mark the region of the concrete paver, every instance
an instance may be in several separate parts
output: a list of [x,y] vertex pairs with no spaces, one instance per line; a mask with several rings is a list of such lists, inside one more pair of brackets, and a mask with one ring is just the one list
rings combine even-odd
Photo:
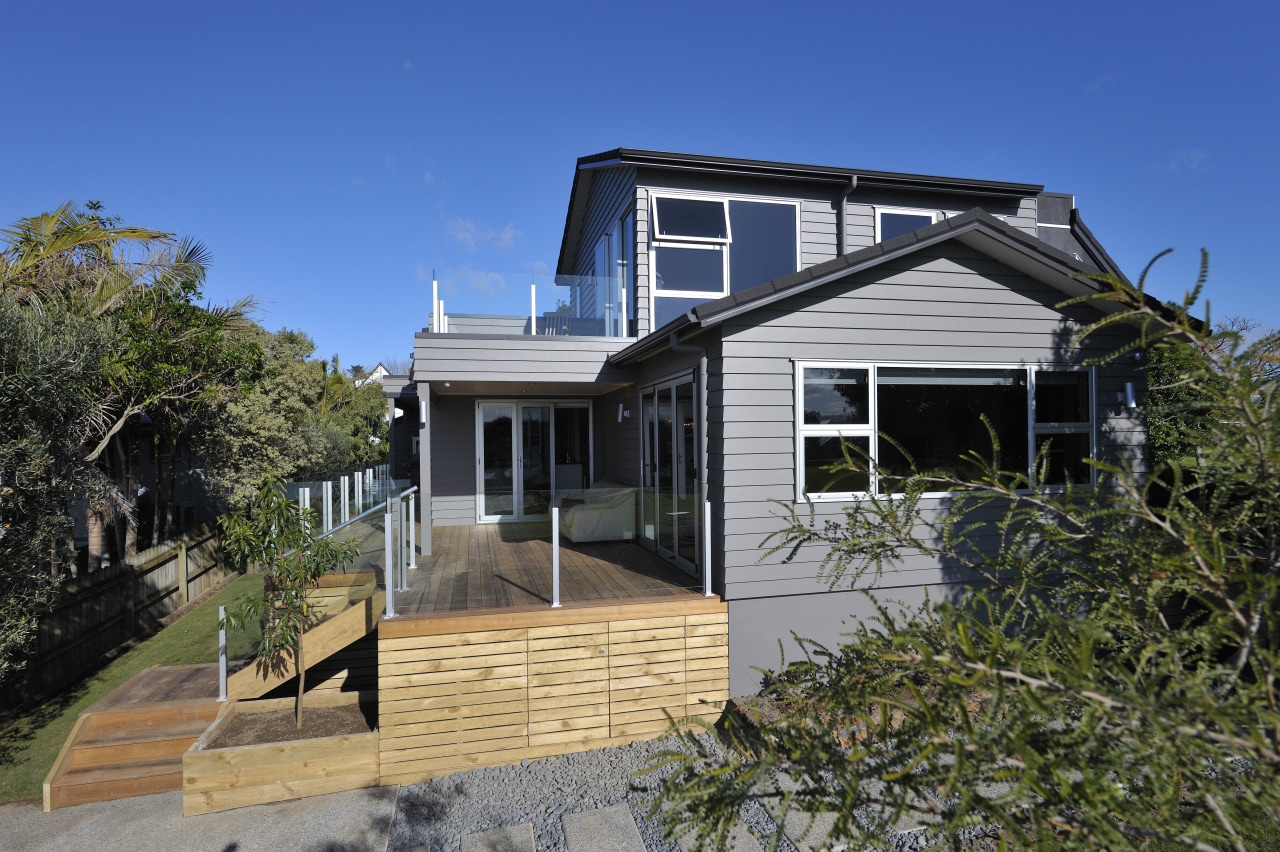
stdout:
[[463,836],[460,845],[460,852],[536,852],[533,826],[532,822],[505,827]]
[[615,805],[609,807],[563,815],[561,821],[564,833],[566,852],[646,852],[646,847],[627,805]]
[[376,787],[183,818],[180,791],[65,808],[44,814],[39,802],[0,805],[0,849],[35,852],[269,852],[292,849],[301,852],[386,852],[398,787]]

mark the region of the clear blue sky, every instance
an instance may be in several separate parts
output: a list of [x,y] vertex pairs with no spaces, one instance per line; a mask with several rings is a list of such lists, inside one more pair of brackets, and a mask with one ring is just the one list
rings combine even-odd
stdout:
[[448,312],[522,313],[528,306],[526,270],[555,266],[575,158],[620,146],[1044,184],[1074,195],[1088,225],[1131,276],[1166,246],[1177,252],[1158,266],[1151,290],[1168,299],[1193,283],[1200,247],[1210,249],[1213,315],[1240,314],[1280,327],[1280,300],[1270,202],[1280,199],[1280,13],[1274,3],[696,3],[106,3],[6,3],[0,71],[6,118],[0,124],[0,225],[72,200],[98,199],[127,222],[197,237],[214,253],[206,296],[220,304],[251,293],[263,303],[265,326],[300,328],[314,337],[319,355],[340,354],[345,365],[407,355],[429,312],[431,269],[445,283]]

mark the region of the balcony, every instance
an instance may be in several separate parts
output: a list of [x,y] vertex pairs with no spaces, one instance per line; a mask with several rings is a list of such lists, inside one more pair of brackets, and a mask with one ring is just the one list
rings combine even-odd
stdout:
[[513,284],[528,281],[530,296],[527,312],[514,314],[456,314],[446,312],[444,300],[440,299],[438,283],[433,281],[433,307],[427,331],[438,334],[544,335],[617,338],[634,336],[633,306],[625,276],[613,277],[525,274],[503,276]]

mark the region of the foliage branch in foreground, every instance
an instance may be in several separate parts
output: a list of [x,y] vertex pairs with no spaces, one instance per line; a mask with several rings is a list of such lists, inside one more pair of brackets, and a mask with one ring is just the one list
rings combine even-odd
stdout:
[[[904,815],[925,823],[931,837],[959,848],[967,828],[992,827],[1013,848],[1140,849],[1156,842],[1200,850],[1245,848],[1237,829],[1246,815],[1280,823],[1280,709],[1278,705],[1280,552],[1280,399],[1258,353],[1275,350],[1273,337],[1248,345],[1232,330],[1213,332],[1190,315],[1205,279],[1204,265],[1195,289],[1179,307],[1156,308],[1139,287],[1099,276],[1102,293],[1083,298],[1114,310],[1078,336],[1121,325],[1138,328],[1136,339],[1104,362],[1144,349],[1161,351],[1179,370],[1173,381],[1193,387],[1205,438],[1194,455],[1175,456],[1147,474],[1135,467],[1095,463],[1099,487],[1049,490],[974,454],[975,476],[960,480],[921,470],[902,482],[902,494],[851,501],[840,519],[823,522],[789,509],[773,552],[826,547],[824,570],[831,583],[866,588],[902,555],[919,551],[970,570],[977,581],[961,600],[909,609],[878,605],[878,623],[861,626],[834,650],[805,642],[806,658],[770,675],[770,712],[749,723],[730,716],[724,730],[732,747],[721,756],[686,734],[663,790],[671,836],[694,832],[704,843],[723,847],[739,807],[756,799],[777,813],[826,814],[831,838],[885,845]],[[952,491],[944,510],[923,494]],[[804,831],[792,819],[778,834]]]
[[315,620],[308,594],[326,573],[346,570],[358,555],[354,538],[341,542],[315,534],[318,524],[313,510],[301,508],[287,498],[281,478],[270,474],[262,477],[256,500],[248,509],[222,517],[222,545],[236,562],[245,566],[256,565],[266,572],[263,593],[243,596],[225,618],[225,626],[238,630],[253,622],[262,624],[262,635],[256,666],[274,674],[288,672],[291,661],[299,677],[295,714],[297,728],[301,728],[305,684],[304,633]]

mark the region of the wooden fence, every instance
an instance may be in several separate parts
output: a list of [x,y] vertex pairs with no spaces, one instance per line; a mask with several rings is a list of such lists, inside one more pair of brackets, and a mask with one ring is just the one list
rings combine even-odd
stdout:
[[68,579],[54,609],[42,618],[36,647],[27,663],[26,684],[29,693],[44,694],[71,682],[96,667],[106,652],[157,626],[163,618],[227,578],[233,572],[225,567],[216,524],[208,523],[183,534],[180,538],[148,549],[121,564],[112,565]]

